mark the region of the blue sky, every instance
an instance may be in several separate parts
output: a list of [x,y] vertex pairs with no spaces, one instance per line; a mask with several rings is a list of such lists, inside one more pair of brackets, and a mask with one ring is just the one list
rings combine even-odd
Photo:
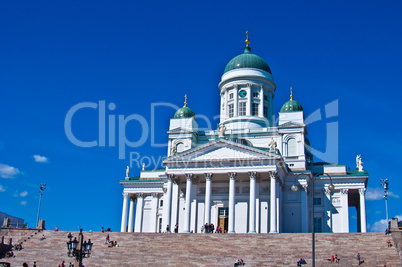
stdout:
[[[211,119],[219,113],[219,97],[218,84],[224,68],[231,58],[243,52],[246,29],[250,32],[252,52],[264,58],[270,66],[277,86],[274,102],[275,114],[289,97],[289,87],[293,86],[295,99],[302,103],[306,116],[337,99],[339,104],[339,116],[309,124],[309,138],[314,149],[325,151],[327,122],[339,122],[339,161],[354,169],[356,155],[361,153],[365,169],[370,173],[367,206],[369,230],[380,231],[385,217],[385,203],[381,196],[380,178],[388,178],[390,182],[389,217],[402,215],[401,206],[402,182],[399,178],[399,163],[402,146],[400,139],[399,108],[402,54],[401,49],[402,3],[398,1],[211,1],[39,1],[1,1],[0,6],[0,165],[0,210],[26,220],[30,226],[34,226],[37,213],[40,183],[48,184],[42,200],[41,218],[46,220],[47,228],[75,230],[80,226],[87,230],[98,230],[103,226],[119,231],[122,205],[122,188],[117,181],[124,178],[130,152],[159,157],[166,155],[166,147],[152,145],[150,134],[144,135],[139,121],[128,122],[126,126],[126,136],[130,141],[145,140],[144,144],[135,148],[127,147],[123,159],[119,159],[119,149],[108,142],[103,146],[85,148],[74,145],[66,136],[64,124],[67,113],[74,106],[83,102],[114,104],[115,110],[106,109],[105,115],[115,117],[141,116],[151,125],[151,103],[164,102],[182,106],[184,93],[188,95],[188,104],[195,112]],[[87,108],[75,113],[72,122],[72,131],[78,139],[88,141],[98,140],[98,110]],[[175,112],[174,108],[160,107],[155,109],[153,134],[156,143],[166,143],[169,120]],[[139,169],[133,166],[131,173],[134,177],[139,174]],[[200,120],[200,125],[206,128],[206,123]]]

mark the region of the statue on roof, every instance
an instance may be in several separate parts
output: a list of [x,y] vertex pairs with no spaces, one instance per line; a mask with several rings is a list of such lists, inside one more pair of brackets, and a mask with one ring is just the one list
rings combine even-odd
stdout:
[[270,141],[269,146],[270,150],[268,151],[275,153],[277,148],[277,144],[275,140],[274,141],[273,137],[271,137],[271,143]]
[[144,171],[146,166],[145,163],[143,163],[142,168],[143,172]]
[[361,155],[357,155],[356,158],[356,169],[360,172],[364,171],[363,170],[363,163],[361,157]]
[[226,126],[225,128],[224,124],[222,124],[218,126],[219,136],[218,134],[219,138],[224,138],[225,134]]
[[126,171],[126,178],[129,178],[130,174],[130,168],[131,167],[127,166]]
[[172,144],[171,148],[171,152],[170,156],[172,156],[176,154],[177,152],[177,148],[175,144]]

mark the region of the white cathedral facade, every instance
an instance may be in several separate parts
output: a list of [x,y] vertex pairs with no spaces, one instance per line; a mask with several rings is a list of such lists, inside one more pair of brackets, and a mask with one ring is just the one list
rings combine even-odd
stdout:
[[245,52],[235,57],[227,64],[219,84],[221,101],[219,127],[215,130],[200,131],[193,111],[185,103],[184,107],[178,110],[170,121],[168,149],[168,156],[163,162],[166,168],[151,170],[142,170],[139,177],[130,177],[128,170],[126,177],[119,182],[123,187],[123,207],[121,225],[121,232],[165,232],[167,225],[172,232],[177,223],[179,233],[200,233],[203,225],[207,223],[222,228],[222,232],[233,233],[302,233],[311,232],[314,225],[315,232],[349,232],[349,207],[357,207],[357,228],[359,232],[366,232],[366,220],[365,193],[369,174],[363,169],[360,157],[358,157],[356,170],[347,170],[346,165],[317,162],[312,161],[302,105],[292,98],[281,107],[278,126],[274,124],[273,102],[276,86],[268,64],[260,57],[252,53],[247,38]]

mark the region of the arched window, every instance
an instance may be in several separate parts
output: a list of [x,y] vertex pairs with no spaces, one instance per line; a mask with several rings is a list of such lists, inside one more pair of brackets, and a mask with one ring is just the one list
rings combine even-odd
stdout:
[[297,146],[296,139],[292,138],[290,138],[287,143],[287,156],[297,156]]
[[183,143],[179,143],[176,145],[177,151],[177,153],[183,152],[185,149],[185,147]]

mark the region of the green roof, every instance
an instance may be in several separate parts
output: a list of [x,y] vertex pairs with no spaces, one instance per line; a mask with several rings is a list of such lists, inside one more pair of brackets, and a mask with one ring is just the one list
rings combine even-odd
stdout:
[[175,114],[174,113],[174,118],[189,118],[194,117],[195,119],[195,115],[194,113],[189,107],[185,106],[177,110]]
[[290,112],[303,111],[303,109],[300,103],[295,100],[294,101],[292,97],[291,99],[284,104],[281,109],[280,112]]
[[263,70],[271,74],[273,74],[272,73],[268,64],[260,57],[250,52],[250,47],[246,47],[243,54],[237,56],[232,59],[226,66],[224,70],[224,73],[235,69],[246,68],[253,68]]

